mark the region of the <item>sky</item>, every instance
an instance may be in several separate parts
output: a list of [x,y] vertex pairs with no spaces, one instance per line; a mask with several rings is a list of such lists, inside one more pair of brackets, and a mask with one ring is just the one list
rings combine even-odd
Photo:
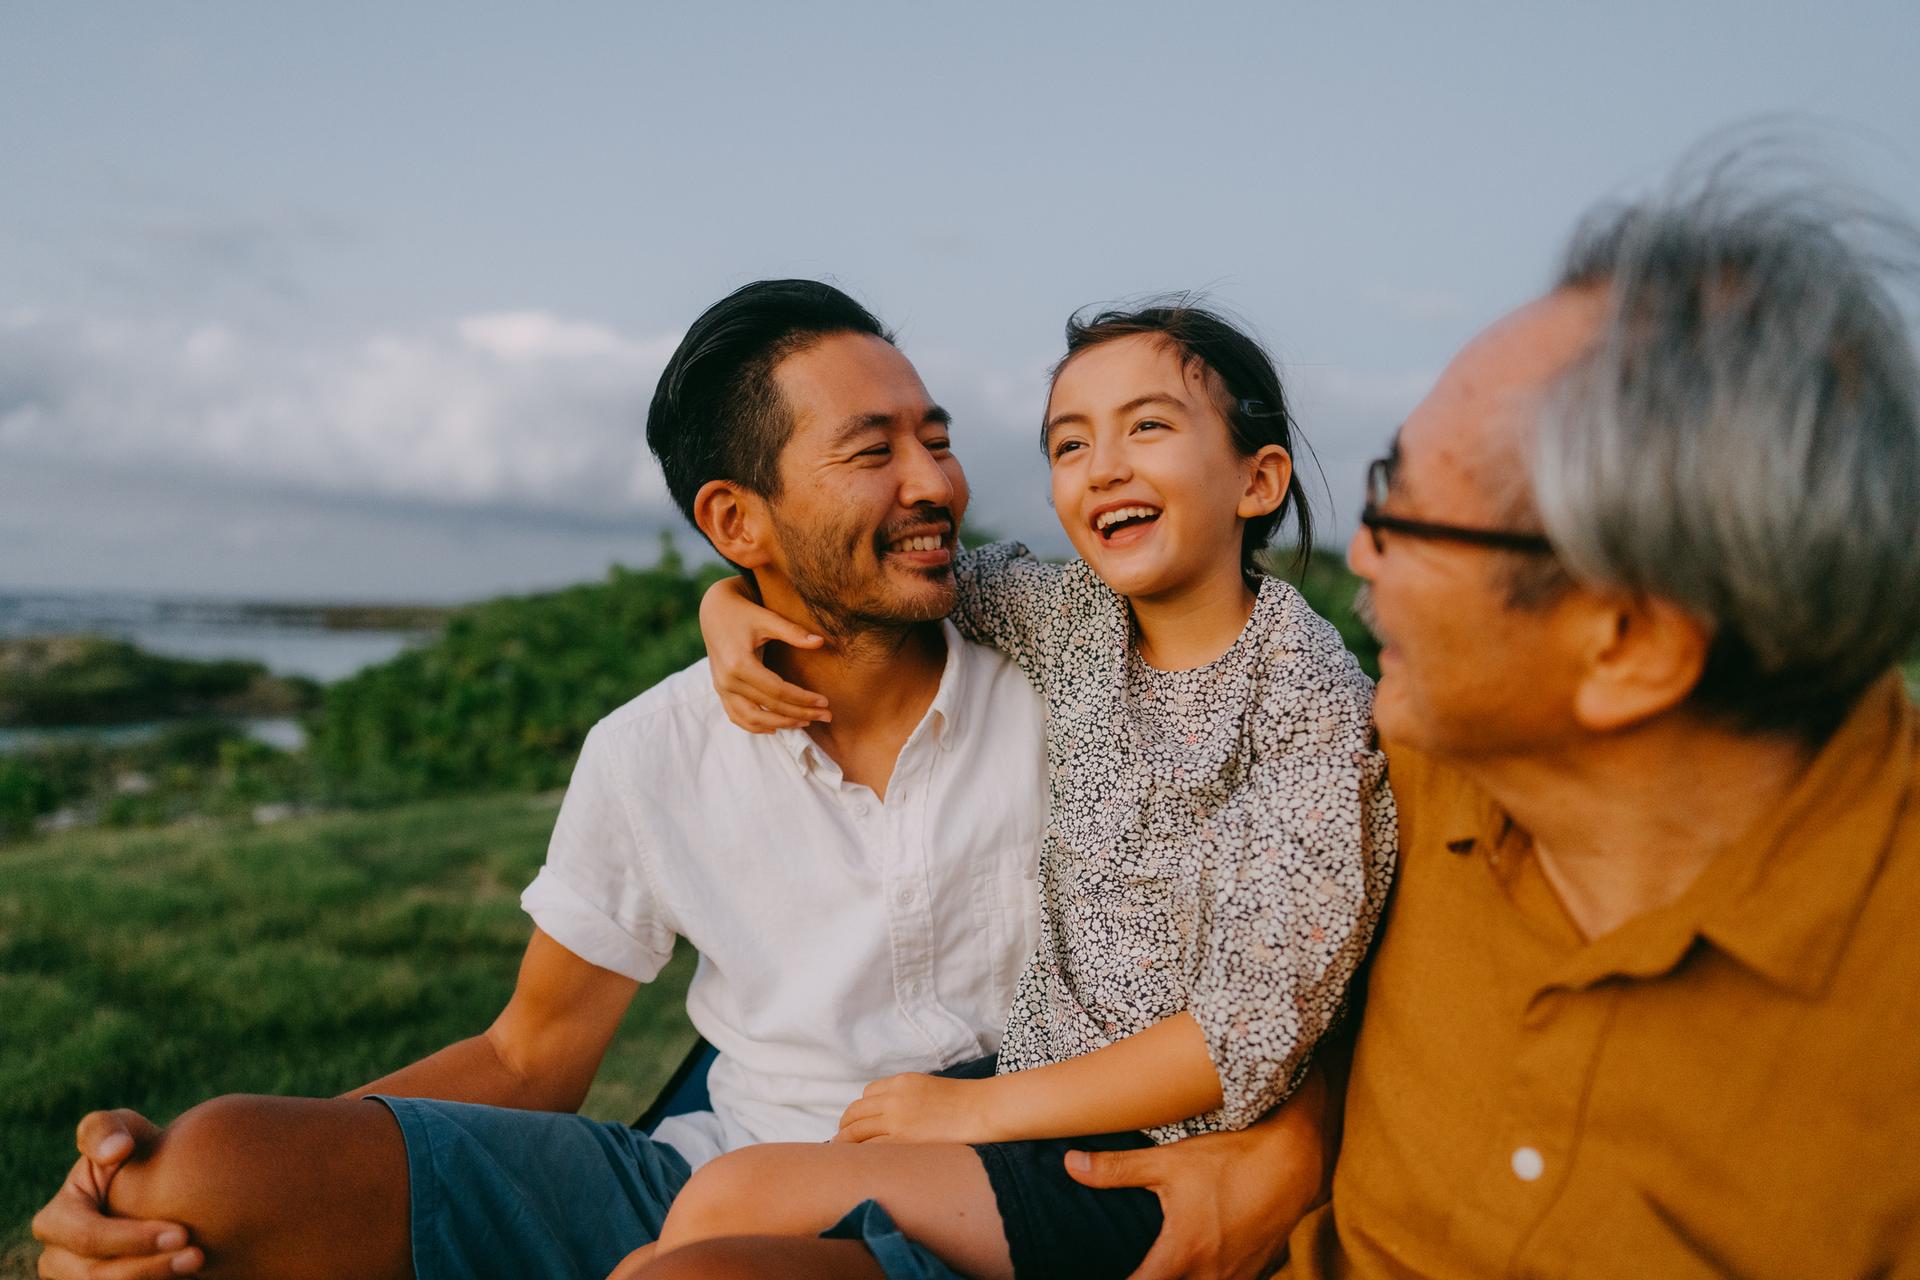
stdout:
[[686,324],[716,298],[755,277],[801,275],[836,281],[893,325],[935,398],[951,410],[979,526],[1061,552],[1035,435],[1064,320],[1076,307],[1196,288],[1250,324],[1277,356],[1326,486],[1308,463],[1310,489],[1336,542],[1352,524],[1362,469],[1468,336],[1549,284],[1557,252],[1584,209],[1651,189],[1709,133],[1763,116],[1806,122],[1841,169],[1912,216],[1920,213],[1919,5],[1897,3],[835,5],[42,3],[0,5],[0,588],[282,599],[460,600],[575,581],[653,559],[666,528],[688,554],[702,546],[668,502],[642,436],[654,380]]

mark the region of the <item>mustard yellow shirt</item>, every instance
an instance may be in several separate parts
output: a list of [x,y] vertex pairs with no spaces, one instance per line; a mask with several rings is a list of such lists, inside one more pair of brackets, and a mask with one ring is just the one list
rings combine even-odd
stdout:
[[1920,729],[1899,679],[1892,676],[1865,696],[1796,787],[1715,860],[1681,899],[1590,943],[1576,931],[1519,831],[1471,784],[1419,754],[1390,750],[1390,777],[1400,805],[1402,868],[1368,984],[1331,1204],[1307,1218],[1293,1236],[1288,1277],[1920,1277]]

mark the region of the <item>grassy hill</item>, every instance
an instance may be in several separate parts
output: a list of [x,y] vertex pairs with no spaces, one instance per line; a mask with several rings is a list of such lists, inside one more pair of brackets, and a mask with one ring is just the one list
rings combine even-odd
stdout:
[[[130,1106],[162,1122],[200,1099],[229,1091],[330,1096],[484,1028],[508,997],[530,926],[516,898],[542,860],[557,798],[519,794],[422,803],[383,811],[297,819],[260,829],[213,825],[149,831],[75,831],[0,850],[0,1167],[0,1278],[32,1275],[29,1218],[58,1185],[73,1157],[72,1126],[92,1106]],[[685,952],[635,1002],[584,1110],[602,1118],[633,1119],[653,1095],[692,1038],[681,1004],[693,957]]]

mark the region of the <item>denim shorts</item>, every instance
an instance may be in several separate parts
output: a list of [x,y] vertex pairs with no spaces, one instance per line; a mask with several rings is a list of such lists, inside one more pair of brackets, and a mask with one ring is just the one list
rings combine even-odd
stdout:
[[413,1264],[417,1280],[603,1280],[627,1253],[656,1239],[670,1204],[692,1174],[687,1162],[675,1149],[623,1124],[594,1121],[572,1114],[525,1111],[425,1099],[377,1096],[399,1122],[407,1148]]

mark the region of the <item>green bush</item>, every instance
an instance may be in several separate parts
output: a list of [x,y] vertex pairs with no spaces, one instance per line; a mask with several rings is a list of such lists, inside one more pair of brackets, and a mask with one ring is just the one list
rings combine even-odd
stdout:
[[35,819],[57,808],[58,799],[52,778],[34,760],[0,755],[0,836],[17,835],[30,829]]
[[349,803],[375,803],[484,789],[542,790],[564,785],[584,735],[598,719],[662,679],[704,656],[697,618],[700,595],[723,568],[691,573],[670,553],[651,570],[612,569],[605,581],[540,595],[497,599],[451,617],[440,639],[328,687],[321,710],[308,721],[308,755],[329,795]]
[[312,707],[319,687],[307,679],[274,677],[259,663],[226,660],[203,662],[150,654],[127,641],[95,636],[53,636],[0,640],[0,724],[34,726],[126,723],[184,716],[264,714],[292,714]]

